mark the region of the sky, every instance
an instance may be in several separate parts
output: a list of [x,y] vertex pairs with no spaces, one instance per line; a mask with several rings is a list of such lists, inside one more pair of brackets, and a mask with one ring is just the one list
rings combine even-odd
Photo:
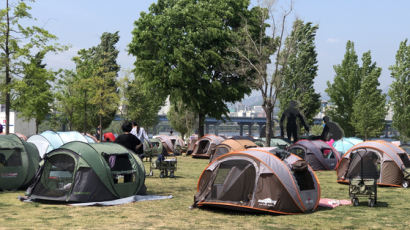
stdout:
[[[381,87],[385,93],[392,81],[388,68],[395,63],[395,55],[401,41],[410,38],[410,12],[410,1],[406,0],[389,1],[385,0],[294,0],[294,8],[291,20],[293,21],[296,17],[319,26],[316,38],[316,50],[318,54],[318,64],[319,68],[318,75],[315,80],[315,90],[326,98],[324,91],[327,87],[326,81],[332,82],[335,75],[333,66],[341,63],[345,52],[345,45],[348,40],[353,41],[361,65],[361,57],[364,52],[371,51],[372,58],[382,70],[380,79]],[[120,0],[116,1],[108,0],[37,0],[32,6],[31,15],[37,19],[36,25],[43,27],[59,38],[58,42],[65,45],[70,45],[70,49],[63,53],[47,55],[46,62],[48,67],[54,69],[64,68],[72,70],[75,66],[71,59],[81,49],[86,49],[99,44],[101,33],[119,31],[120,40],[117,46],[120,52],[118,62],[124,71],[132,69],[135,57],[128,55],[127,46],[132,38],[131,32],[133,28],[133,24],[139,17],[142,11],[148,12],[150,5],[157,1],[151,0]],[[252,0],[251,5],[255,5],[256,1]]]

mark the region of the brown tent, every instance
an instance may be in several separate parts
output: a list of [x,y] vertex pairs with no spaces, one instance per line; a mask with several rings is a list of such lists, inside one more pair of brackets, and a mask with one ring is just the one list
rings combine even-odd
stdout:
[[209,134],[200,138],[195,144],[194,149],[192,153],[192,157],[197,158],[209,158],[210,156],[215,150],[216,145],[220,144],[225,139],[222,137],[210,134]]
[[159,139],[161,142],[166,151],[169,155],[173,154],[174,150],[174,148],[171,137],[166,135],[157,135],[159,136],[154,136],[154,138]]
[[366,152],[373,152],[376,157],[377,155],[377,167],[379,174],[378,184],[388,186],[407,187],[409,183],[410,160],[406,152],[399,147],[389,142],[383,141],[367,141],[355,145],[344,154],[336,169],[337,173],[337,181],[340,183],[348,183],[348,175],[354,175],[354,171],[359,167],[354,161],[354,157],[357,153]]
[[226,140],[225,140],[215,147],[215,151],[210,157],[210,161],[214,160],[218,157],[224,154],[231,152],[235,150],[239,150],[258,147],[257,146],[254,142],[246,139],[228,139]]
[[334,170],[338,162],[341,158],[338,152],[332,146],[321,140],[301,140],[288,147],[288,151],[297,155],[306,160],[309,164],[314,170]]
[[320,198],[320,187],[319,182],[314,172],[304,160],[297,156],[283,150],[273,149],[269,152],[255,148],[246,150],[236,151],[223,155],[209,164],[200,176],[194,201],[193,207],[200,207],[205,206],[226,208],[230,209],[257,212],[267,212],[285,214],[292,214],[310,212],[317,208]]
[[195,144],[198,139],[198,135],[196,134],[194,134],[190,136],[188,142],[187,151],[187,155],[191,155],[194,149]]

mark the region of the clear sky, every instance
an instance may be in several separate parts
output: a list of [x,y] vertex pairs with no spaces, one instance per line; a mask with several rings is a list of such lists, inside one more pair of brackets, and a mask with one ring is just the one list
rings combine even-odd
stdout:
[[[398,0],[392,1],[380,0],[294,0],[294,17],[298,17],[306,22],[309,21],[319,25],[316,41],[319,65],[318,75],[315,81],[315,90],[323,95],[327,80],[332,81],[334,74],[333,65],[341,63],[344,54],[347,40],[352,40],[355,44],[355,49],[359,56],[359,61],[364,52],[371,50],[373,59],[382,69],[382,75],[380,79],[382,89],[386,90],[391,82],[389,66],[394,64],[396,53],[400,42],[410,37],[410,0]],[[118,46],[120,52],[118,62],[123,70],[132,69],[134,57],[127,54],[127,45],[131,40],[131,32],[133,28],[133,22],[138,19],[141,11],[148,11],[149,6],[156,1],[151,0],[38,0],[32,6],[32,15],[38,19],[37,24],[42,26],[50,32],[58,36],[60,43],[72,46],[69,51],[56,55],[49,55],[46,61],[49,68],[74,68],[74,64],[71,59],[79,49],[92,47],[98,44],[101,33],[119,31],[120,39]]]

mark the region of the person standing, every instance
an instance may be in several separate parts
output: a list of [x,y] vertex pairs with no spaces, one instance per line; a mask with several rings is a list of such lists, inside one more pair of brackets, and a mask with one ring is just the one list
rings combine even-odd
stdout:
[[305,121],[302,115],[296,107],[297,103],[294,101],[290,101],[289,107],[284,111],[281,117],[280,122],[281,137],[283,138],[284,137],[284,133],[283,124],[284,120],[287,119],[287,123],[286,128],[287,136],[290,142],[292,137],[294,142],[298,141],[298,130],[299,128],[297,124],[297,119],[299,119],[302,124],[305,128],[306,131],[309,132],[309,128],[305,122]]
[[131,134],[133,134],[144,144],[146,139],[149,143],[149,138],[144,128],[139,126],[135,121],[133,122],[132,123],[133,127],[131,131]]
[[130,133],[132,129],[132,123],[128,121],[127,121],[123,123],[121,128],[123,132],[124,133],[120,135],[116,138],[114,142],[119,144],[134,152],[141,158],[143,157],[143,151],[142,142],[134,135]]

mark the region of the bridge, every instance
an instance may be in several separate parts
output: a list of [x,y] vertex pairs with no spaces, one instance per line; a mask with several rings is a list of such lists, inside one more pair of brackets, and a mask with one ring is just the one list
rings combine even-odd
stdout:
[[[218,136],[218,126],[226,122],[234,122],[238,124],[240,130],[239,131],[239,135],[243,137],[244,127],[244,126],[248,126],[248,130],[247,134],[252,136],[252,127],[255,123],[256,124],[260,127],[258,128],[260,134],[264,129],[266,124],[266,118],[264,117],[225,117],[224,119],[225,121],[209,117],[205,117],[205,133],[209,133],[210,126],[214,126],[216,136],[217,134]],[[162,122],[167,122],[169,121],[166,115],[159,115],[159,121]],[[278,119],[274,118],[274,122],[278,122]]]
[[[205,120],[205,133],[210,133],[210,127],[213,126],[215,135],[218,135],[218,127],[222,124],[229,122],[236,123],[239,127],[239,135],[243,137],[244,131],[244,126],[247,126],[247,135],[252,135],[252,128],[254,124],[258,125],[258,131],[260,135],[264,131],[266,123],[266,117],[226,117],[225,120],[226,121],[214,119],[216,118],[207,117]],[[396,132],[392,126],[392,120],[385,120],[385,128],[383,132],[383,136],[387,137],[391,136],[396,133]],[[162,122],[169,122],[168,118],[164,115],[158,115],[159,121]],[[313,124],[316,125],[322,125],[322,119],[314,119]],[[280,123],[276,116],[272,121],[276,123]],[[117,115],[114,120],[118,121],[123,119]],[[160,126],[158,125],[153,129],[156,130]]]

